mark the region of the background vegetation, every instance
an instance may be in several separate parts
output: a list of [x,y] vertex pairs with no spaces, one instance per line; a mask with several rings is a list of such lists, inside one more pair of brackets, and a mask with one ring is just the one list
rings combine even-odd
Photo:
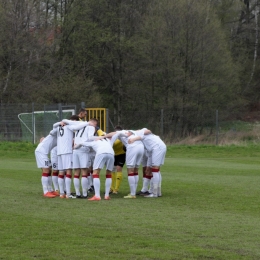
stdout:
[[183,1],[157,0],[19,0],[10,1],[3,0],[0,4],[0,104],[21,103],[74,103],[85,99],[88,107],[105,107],[111,110],[115,124],[123,124],[128,111],[151,111],[163,109],[168,111],[167,119],[171,125],[180,124],[184,135],[193,132],[218,110],[225,119],[241,118],[243,110],[257,109],[259,98],[259,25],[259,0],[187,0]]

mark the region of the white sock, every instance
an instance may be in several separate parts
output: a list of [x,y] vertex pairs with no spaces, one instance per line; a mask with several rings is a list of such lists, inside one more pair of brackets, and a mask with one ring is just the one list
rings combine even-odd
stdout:
[[81,195],[80,192],[80,183],[79,176],[74,176],[73,183],[74,181],[74,186],[76,194],[76,195],[80,196]]
[[48,177],[48,191],[52,192],[53,191],[52,182],[52,178],[50,174]]
[[58,177],[58,182],[60,194],[61,195],[65,194],[64,193],[64,176],[60,175]]
[[137,195],[134,193],[136,192],[135,185],[135,178],[132,173],[130,174],[128,174],[128,181],[130,190],[130,194],[133,196]]
[[42,173],[41,181],[43,190],[43,192],[45,195],[48,191],[48,174]]
[[66,176],[65,174],[63,180],[64,182],[63,186],[64,188],[64,192],[66,192]]
[[71,176],[70,175],[66,175],[65,185],[66,187],[66,195],[69,196],[71,195]]
[[150,182],[149,193],[153,193],[153,176],[150,180]]
[[135,180],[135,193],[136,191],[138,186],[139,178],[138,172],[137,174],[136,172],[134,176]]
[[153,177],[153,193],[156,197],[158,194],[158,188],[160,180],[160,172],[158,171],[154,171],[153,173],[152,171]]
[[95,191],[95,195],[96,197],[100,197],[100,181],[99,177],[94,177],[93,179],[93,183]]
[[82,176],[81,181],[82,190],[83,196],[87,197],[85,196],[87,196],[88,184],[88,178],[86,176]]
[[148,188],[150,181],[151,180],[145,177],[143,177],[143,186],[141,190],[143,192],[147,192],[148,190]]
[[162,195],[161,190],[162,177],[160,171],[159,174],[159,181],[158,192],[158,196],[161,196]]
[[59,190],[58,181],[58,176],[54,175],[53,177],[52,175],[52,181],[54,188],[56,191]]
[[110,175],[106,175],[105,188],[105,196],[109,196],[110,187],[111,187],[112,180],[111,176],[112,178],[111,173]]

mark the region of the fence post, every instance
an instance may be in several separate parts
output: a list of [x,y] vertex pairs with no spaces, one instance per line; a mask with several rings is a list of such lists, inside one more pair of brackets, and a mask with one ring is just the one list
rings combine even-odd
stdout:
[[32,133],[33,131],[32,138],[32,143],[35,144],[35,124],[34,109],[34,103],[32,103]]
[[[104,110],[106,111],[106,120],[105,118],[106,122],[105,120],[106,124],[106,130],[105,128],[106,133],[109,133],[109,118],[110,120],[109,113],[109,109]],[[114,127],[113,128],[114,130]]]
[[163,124],[164,122],[163,121],[164,111],[165,110],[161,109],[161,118],[160,122],[161,120],[160,125],[160,135],[163,140],[164,130]]
[[59,120],[60,122],[63,118],[61,117],[63,116],[62,113],[62,104],[60,103],[58,104],[59,116]]
[[[86,107],[85,102],[81,102],[81,108],[85,109]],[[76,111],[76,113],[77,113],[77,112]]]
[[219,128],[218,115],[218,110],[216,110],[216,145],[218,145],[219,132]]

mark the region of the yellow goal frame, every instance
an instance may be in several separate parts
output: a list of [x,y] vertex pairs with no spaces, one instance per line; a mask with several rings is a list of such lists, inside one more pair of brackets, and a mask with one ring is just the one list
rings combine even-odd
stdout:
[[87,110],[87,115],[85,119],[85,120],[89,121],[91,118],[95,118],[98,119],[99,123],[98,124],[101,130],[106,131],[104,132],[109,132],[108,120],[109,116],[108,109],[104,108],[85,108],[86,112]]

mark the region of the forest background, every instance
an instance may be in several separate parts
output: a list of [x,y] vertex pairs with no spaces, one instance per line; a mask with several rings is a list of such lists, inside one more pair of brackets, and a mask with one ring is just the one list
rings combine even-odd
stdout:
[[[217,110],[222,120],[231,121],[235,120],[254,121],[258,119],[260,91],[259,63],[259,22],[260,0],[185,0],[181,1],[165,0],[15,0],[1,0],[0,5],[0,97],[1,107],[12,104],[23,103],[55,104],[60,103],[66,104],[86,101],[87,107],[105,107],[111,111],[110,115],[115,124],[126,123],[129,113],[134,116],[137,111],[163,111],[168,125],[180,125],[182,136],[200,133],[209,119],[214,126],[214,117]],[[154,112],[154,120],[160,120],[160,116]]]

